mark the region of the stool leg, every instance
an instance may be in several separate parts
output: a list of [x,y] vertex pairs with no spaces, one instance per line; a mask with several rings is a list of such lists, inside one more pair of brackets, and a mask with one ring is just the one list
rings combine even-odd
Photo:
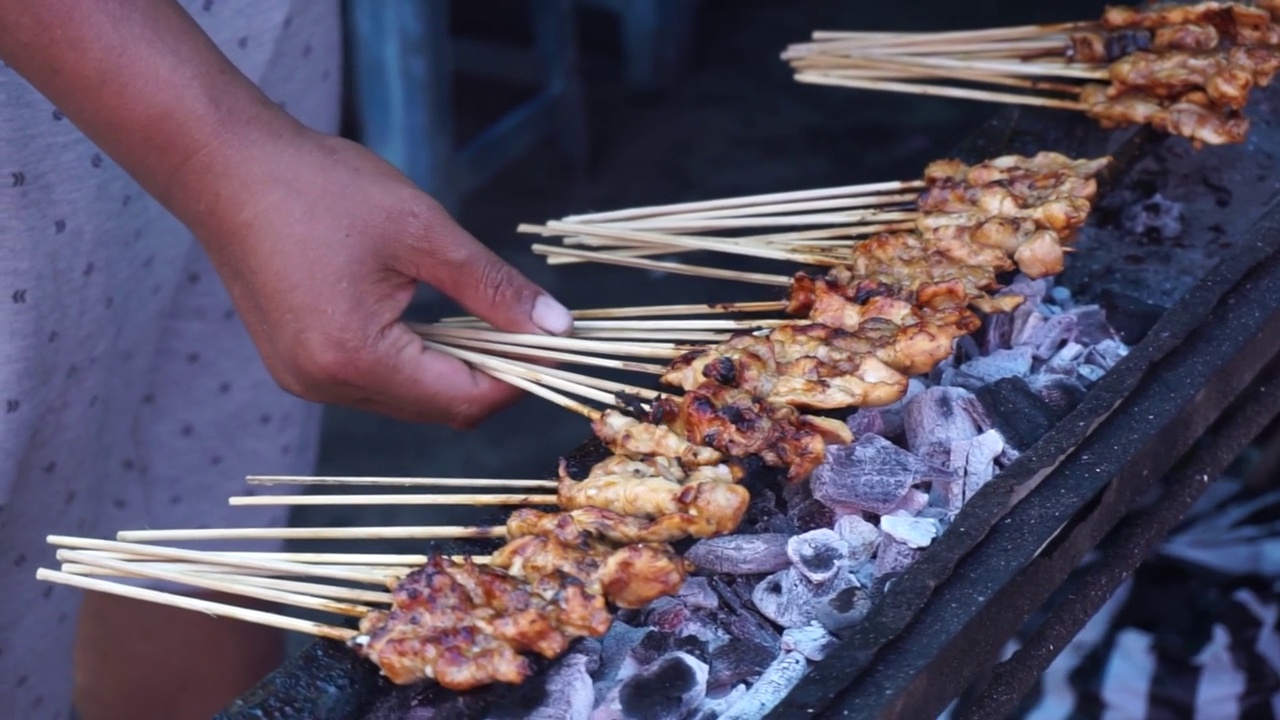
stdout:
[[347,0],[346,8],[351,46],[350,60],[355,84],[354,105],[363,143],[393,165],[451,210],[457,201],[449,189],[449,172],[454,150],[452,41],[449,29],[449,0]]
[[561,149],[575,173],[585,172],[588,157],[589,147],[574,14],[572,0],[534,0],[535,46],[544,66],[549,90],[556,95],[556,136]]

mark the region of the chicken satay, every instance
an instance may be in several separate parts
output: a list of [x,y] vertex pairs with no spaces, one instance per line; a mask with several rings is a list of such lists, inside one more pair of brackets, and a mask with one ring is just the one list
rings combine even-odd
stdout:
[[600,538],[616,544],[655,543],[670,543],[694,536],[695,532],[708,537],[715,535],[714,521],[685,513],[669,514],[650,519],[628,516],[604,508],[584,507],[568,511],[544,512],[529,508],[519,509],[508,518],[506,527],[509,538],[537,535],[553,536],[567,543],[581,542],[586,538]]
[[683,585],[689,568],[686,562],[668,545],[656,543],[633,544],[618,548],[592,538],[585,538],[581,543],[569,543],[552,536],[526,535],[511,541],[493,554],[490,564],[517,577],[550,577],[561,574],[576,578],[590,591],[601,594],[611,603],[618,607],[632,609],[641,607],[662,596],[674,594]]
[[750,500],[750,493],[740,485],[710,480],[683,485],[659,478],[642,478],[611,476],[599,476],[579,481],[570,480],[562,468],[558,491],[558,503],[563,510],[570,511],[582,508],[602,508],[622,515],[651,520],[670,515],[688,515],[700,521],[687,528],[692,537],[705,537],[730,532],[738,526]]
[[724,459],[723,454],[711,448],[692,443],[678,433],[662,425],[642,422],[613,409],[604,411],[599,418],[592,423],[597,438],[617,454],[637,459],[656,456],[676,458],[686,467],[720,464]]

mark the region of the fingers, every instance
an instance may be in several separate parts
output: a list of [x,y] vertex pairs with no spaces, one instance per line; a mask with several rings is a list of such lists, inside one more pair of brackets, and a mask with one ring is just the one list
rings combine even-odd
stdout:
[[524,396],[523,392],[478,370],[455,358],[426,349],[418,336],[401,323],[387,328],[374,352],[385,366],[382,370],[367,373],[362,378],[371,396],[390,406],[388,410],[402,419],[418,422],[443,423],[459,429],[470,429],[493,413],[514,403]]
[[438,289],[459,303],[469,312],[503,331],[565,335],[572,329],[572,316],[564,306],[464,230],[441,208],[432,202],[432,208],[415,218],[404,269],[413,277]]

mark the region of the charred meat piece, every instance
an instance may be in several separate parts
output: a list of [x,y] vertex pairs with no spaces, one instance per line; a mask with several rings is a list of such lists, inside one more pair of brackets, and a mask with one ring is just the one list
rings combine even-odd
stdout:
[[558,492],[560,508],[569,511],[587,508],[599,508],[635,518],[653,520],[668,516],[690,516],[683,529],[692,537],[704,537],[731,532],[740,522],[750,500],[750,493],[740,485],[710,480],[683,485],[659,478],[639,478],[620,476],[595,476],[578,482],[569,478],[562,472]]
[[611,409],[603,412],[600,418],[593,422],[593,429],[598,439],[618,454],[637,459],[656,456],[678,459],[685,467],[720,464],[725,457],[714,449],[692,443],[680,434],[659,424],[641,422],[616,410]]

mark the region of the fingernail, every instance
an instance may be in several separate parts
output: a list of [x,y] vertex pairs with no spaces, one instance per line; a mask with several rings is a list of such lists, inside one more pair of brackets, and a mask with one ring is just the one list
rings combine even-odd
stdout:
[[531,318],[534,324],[547,333],[558,335],[567,334],[573,327],[573,318],[569,310],[548,295],[542,295],[535,301]]

